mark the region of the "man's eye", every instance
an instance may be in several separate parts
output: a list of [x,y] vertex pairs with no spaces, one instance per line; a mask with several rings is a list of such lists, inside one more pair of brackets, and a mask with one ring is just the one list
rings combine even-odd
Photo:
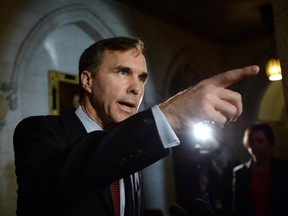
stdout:
[[139,76],[139,80],[144,83],[145,83],[148,77],[145,75],[141,76]]
[[119,73],[123,75],[127,75],[128,73],[128,71],[124,69],[120,70],[119,69]]

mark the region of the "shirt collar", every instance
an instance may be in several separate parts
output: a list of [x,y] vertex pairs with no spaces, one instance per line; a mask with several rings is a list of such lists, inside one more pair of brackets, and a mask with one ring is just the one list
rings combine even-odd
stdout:
[[84,126],[87,132],[87,133],[98,130],[103,130],[100,126],[99,124],[98,124],[89,117],[86,114],[83,110],[81,105],[79,105],[75,112],[75,113],[78,117]]

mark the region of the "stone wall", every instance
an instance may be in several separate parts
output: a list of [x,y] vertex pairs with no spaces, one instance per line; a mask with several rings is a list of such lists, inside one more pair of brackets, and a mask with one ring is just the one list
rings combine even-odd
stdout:
[[277,49],[279,60],[280,58],[283,77],[283,81],[284,93],[286,101],[286,106],[287,108],[288,100],[288,69],[288,36],[287,38],[288,32],[288,1],[286,0],[273,0],[274,22],[276,33],[275,32],[276,38]]

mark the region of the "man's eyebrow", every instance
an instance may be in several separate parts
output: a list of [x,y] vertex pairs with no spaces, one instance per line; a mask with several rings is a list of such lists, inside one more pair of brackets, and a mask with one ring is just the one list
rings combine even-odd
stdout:
[[120,69],[131,70],[131,68],[123,65],[119,65],[115,68],[118,69]]

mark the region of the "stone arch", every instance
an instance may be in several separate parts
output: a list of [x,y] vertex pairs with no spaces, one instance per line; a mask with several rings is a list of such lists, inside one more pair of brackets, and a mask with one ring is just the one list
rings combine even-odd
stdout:
[[274,155],[287,160],[288,156],[287,151],[287,146],[286,144],[288,128],[287,121],[287,114],[284,94],[283,90],[283,85],[282,81],[277,81],[275,82],[271,82],[264,93],[261,100],[258,115],[258,121],[268,122],[273,128],[275,133],[276,139],[276,145],[274,149]]
[[283,90],[282,81],[279,81],[275,82],[271,82],[264,93],[262,98],[260,104],[258,115],[258,119],[261,121],[276,122],[281,122],[285,120],[286,111],[285,106],[285,102]]
[[207,76],[201,64],[199,59],[195,55],[194,46],[187,46],[177,52],[171,61],[168,67],[168,70],[164,79],[163,88],[164,86],[163,93],[165,94],[164,97],[167,97],[176,93],[196,83]]
[[33,52],[39,43],[41,43],[45,36],[51,32],[55,29],[61,26],[69,24],[75,24],[84,31],[92,38],[102,38],[116,36],[110,27],[96,14],[89,10],[87,6],[83,4],[74,4],[67,6],[61,7],[47,14],[35,24],[27,35],[22,43],[16,56],[12,71],[11,82],[14,83],[18,83],[17,80],[21,80],[21,74],[24,74],[25,70],[26,70],[29,63],[29,58],[26,57],[32,56]]

